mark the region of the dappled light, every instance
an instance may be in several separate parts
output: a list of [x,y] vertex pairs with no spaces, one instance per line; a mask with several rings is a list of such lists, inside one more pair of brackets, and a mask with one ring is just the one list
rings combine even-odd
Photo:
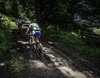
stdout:
[[[58,71],[61,72],[64,77],[68,77],[71,78],[71,77],[75,78],[79,77],[77,78],[88,78],[86,77],[94,78],[94,77],[91,70],[88,70],[82,67],[82,65],[80,65],[81,67],[77,69],[78,68],[74,65],[77,65],[73,63],[75,63],[74,60],[73,60],[68,57],[65,56],[67,55],[62,54],[60,50],[56,48],[56,50],[52,45],[56,44],[54,42],[50,41],[49,40],[48,44],[47,44],[43,42],[44,46],[43,44],[44,56],[45,54],[44,59],[43,61],[37,60],[36,61],[34,57],[33,56],[33,52],[29,50],[27,50],[27,52],[24,53],[27,53],[28,52],[29,53],[29,57],[31,58],[28,58],[26,64],[25,63],[26,68],[28,65],[29,70],[28,68],[29,71],[26,73],[33,72],[34,70],[34,69],[38,72],[39,70],[37,69],[41,69],[41,73],[45,73],[44,71],[46,70],[48,72],[47,75],[50,76],[52,74],[51,72],[56,70],[60,70]],[[22,50],[30,49],[31,48],[26,48],[29,47],[28,44],[29,43],[25,40],[21,40],[23,39],[17,41],[18,43],[19,44],[23,46],[24,49]],[[20,49],[17,48],[15,49],[20,51],[22,48]],[[22,45],[27,45],[26,46],[25,48],[25,46]],[[24,57],[25,59],[27,58],[25,57]],[[83,61],[85,61],[84,58]],[[37,74],[36,71],[35,74]],[[49,74],[50,72],[51,74]],[[47,74],[44,75],[45,76]]]
[[0,63],[0,68],[1,66],[5,66],[5,65],[4,61],[3,63]]
[[[0,0],[0,6],[1,4],[0,11],[0,78],[100,78],[100,5],[100,0]],[[37,34],[38,36],[40,38],[37,38]],[[34,38],[35,36],[35,41],[33,40]]]
[[28,42],[22,41],[18,41],[19,43],[24,44],[28,44]]
[[48,67],[45,65],[45,64],[38,60],[29,60],[29,63],[31,63],[30,66],[32,68],[40,68],[44,69]]
[[[83,67],[81,69],[81,67],[78,69],[76,68],[74,64],[74,60],[73,60],[68,57],[65,56],[67,55],[62,54],[60,50],[56,48],[56,50],[52,45],[55,43],[51,41],[48,42],[48,44],[43,42],[44,58],[44,59],[45,60],[41,61],[33,57],[33,52],[28,49],[31,49],[26,47],[29,47],[28,43],[25,38],[24,36],[23,39],[18,40],[16,44],[12,44],[14,45],[18,44],[19,46],[20,47],[16,47],[14,50],[19,52],[20,51],[24,54],[22,54],[24,58],[25,60],[26,58],[25,66],[26,70],[25,68],[23,72],[24,74],[29,73],[35,72],[34,73],[36,76],[38,72],[41,72],[41,76],[48,77],[46,76],[51,77],[53,75],[55,78],[57,77],[57,74],[60,78],[62,76],[66,78],[66,77],[73,78],[71,77],[75,78],[80,77],[78,78],[82,77],[80,78],[86,78],[88,77],[93,78],[93,77],[92,73],[88,70],[83,69],[82,71]],[[28,74],[27,77],[29,77],[31,75],[32,78],[33,75],[31,74]],[[55,70],[55,73],[58,73],[55,75],[55,77],[53,73]],[[23,74],[20,76],[24,77],[27,75],[23,76]],[[60,73],[62,74],[59,75],[59,73]]]
[[[15,38],[14,37],[14,41],[12,43],[13,46],[11,50],[10,50],[12,53],[15,52],[17,56],[18,53],[18,57],[22,57],[24,60],[24,64],[25,68],[20,72],[20,77],[25,78],[36,77],[41,78],[41,77],[45,78],[49,77],[47,78],[59,78],[57,77],[62,78],[95,78],[95,72],[87,67],[83,66],[86,64],[82,64],[85,63],[86,61],[86,60],[80,57],[79,59],[77,56],[77,54],[73,53],[72,53],[73,51],[74,50],[65,49],[62,44],[53,42],[54,41],[49,40],[46,42],[42,42],[43,46],[43,51],[44,53],[43,60],[41,60],[37,59],[34,55],[34,53],[31,49],[30,51],[30,47],[28,43],[27,38],[25,35],[15,37],[15,36],[16,34],[17,33],[13,33]],[[5,63],[0,63],[0,67],[5,66]],[[76,36],[76,34],[72,32],[72,34]],[[70,51],[72,54],[72,55],[69,55]],[[66,54],[63,53],[66,52]],[[68,52],[68,56],[67,54]],[[82,61],[82,63],[80,62]]]
[[[68,57],[67,60],[63,57],[62,57],[58,54],[57,53],[59,52],[55,53],[54,52],[52,49],[54,48],[48,48],[48,51],[45,51],[48,53],[46,53],[50,58],[51,60],[57,68],[58,69],[67,77],[68,75],[69,78],[73,77],[74,78],[78,78],[76,77],[81,78],[87,78],[88,75],[90,78],[93,78],[92,73],[88,72],[90,71],[83,70],[82,72],[78,71],[75,67],[72,60],[71,62],[70,60],[70,63]],[[58,49],[57,51],[59,51]],[[73,69],[74,67],[75,69]],[[81,67],[80,68],[81,70]]]

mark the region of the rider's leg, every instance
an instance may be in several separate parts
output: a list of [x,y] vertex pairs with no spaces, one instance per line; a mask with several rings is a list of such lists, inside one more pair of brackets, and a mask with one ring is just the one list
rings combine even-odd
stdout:
[[[40,47],[40,42],[39,41],[41,33],[40,31],[33,31],[32,34],[33,32],[32,41],[34,44],[35,40],[37,40],[39,49]],[[37,36],[37,37],[36,38],[36,36]]]
[[35,31],[32,31],[32,43],[35,43],[35,37],[34,34],[35,36]]
[[32,43],[35,43],[35,38],[33,34],[32,37]]
[[40,42],[38,38],[38,46],[40,49],[41,45],[40,47]]

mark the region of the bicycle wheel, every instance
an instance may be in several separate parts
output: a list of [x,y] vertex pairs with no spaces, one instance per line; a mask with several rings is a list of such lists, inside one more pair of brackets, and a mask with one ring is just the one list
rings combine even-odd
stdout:
[[32,38],[30,36],[29,39],[28,44],[31,44],[32,42]]
[[43,48],[41,43],[39,48],[38,45],[38,43],[34,43],[33,46],[33,51],[32,49],[33,53],[33,56],[38,59],[43,60],[43,54],[44,56],[43,52]]
[[35,43],[31,45],[33,45],[33,49],[32,52],[33,50],[33,55],[37,58],[39,58],[39,50],[38,45],[39,44]]
[[43,58],[43,47],[41,43],[40,42],[40,47],[37,46],[37,48],[38,58],[42,60]]

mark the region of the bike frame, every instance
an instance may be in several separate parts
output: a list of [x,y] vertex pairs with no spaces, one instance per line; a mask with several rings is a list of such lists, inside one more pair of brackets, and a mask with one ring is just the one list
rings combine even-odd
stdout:
[[43,52],[42,43],[41,45],[40,41],[37,40],[39,40],[37,36],[36,36],[35,40],[34,38],[35,43],[32,43],[32,34],[29,35],[29,40],[30,48],[31,48],[34,53],[35,51],[36,56],[40,58],[44,57],[43,56]]

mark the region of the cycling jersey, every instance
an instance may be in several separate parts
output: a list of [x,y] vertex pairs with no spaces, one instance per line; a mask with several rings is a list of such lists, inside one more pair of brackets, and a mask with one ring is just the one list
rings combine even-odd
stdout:
[[32,29],[32,36],[33,34],[36,38],[36,35],[39,39],[41,34],[39,25],[37,23],[33,23],[29,25],[29,28]]
[[40,30],[40,28],[38,24],[37,23],[33,23],[29,25],[29,28],[33,30]]

